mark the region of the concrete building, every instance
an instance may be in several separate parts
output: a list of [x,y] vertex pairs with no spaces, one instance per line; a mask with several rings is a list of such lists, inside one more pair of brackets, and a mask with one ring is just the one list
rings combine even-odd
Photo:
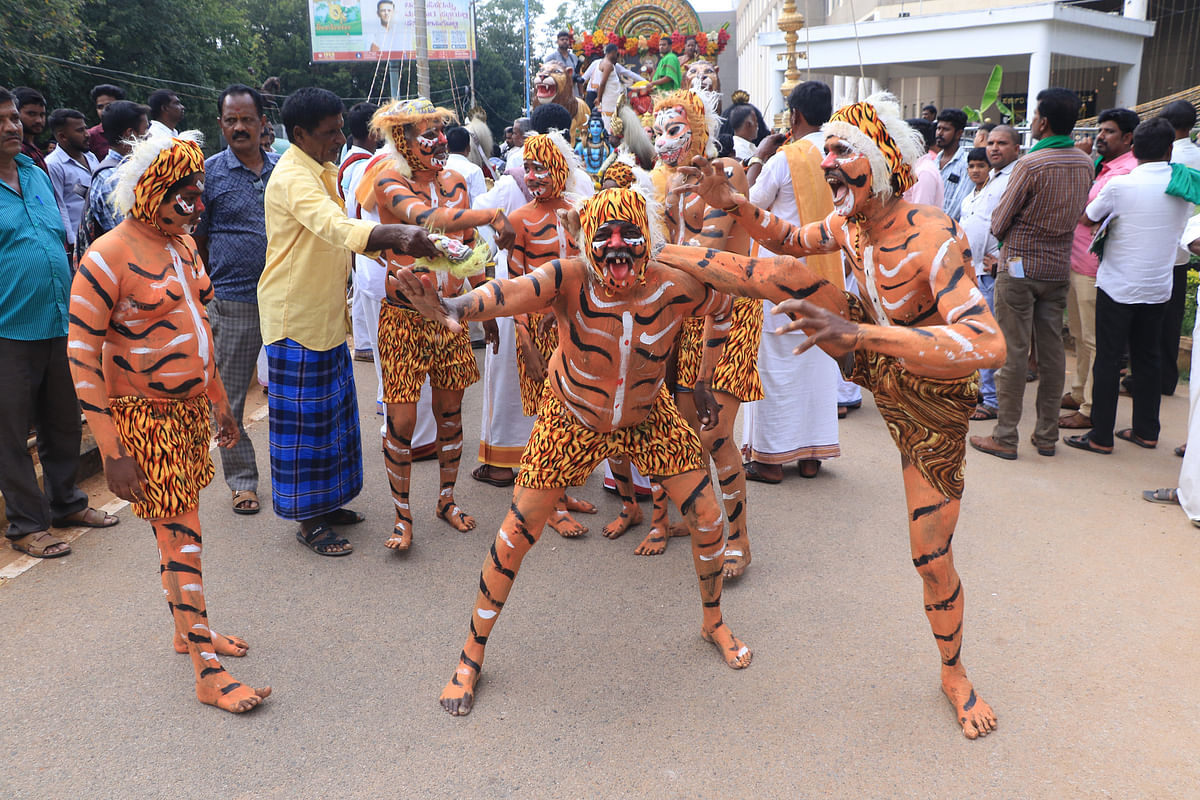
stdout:
[[[915,117],[927,102],[942,107],[978,106],[992,66],[999,64],[1004,72],[1001,94],[1022,120],[1038,91],[1049,86],[1064,86],[1080,93],[1091,113],[1104,107],[1128,106],[1200,83],[1200,4],[1189,0],[1081,0],[1007,2],[1000,0],[796,0],[796,7],[809,23],[799,33],[798,49],[808,53],[799,63],[803,79],[823,80],[833,87],[835,104],[854,101],[882,88],[896,94],[906,115]],[[784,107],[779,91],[785,65],[776,57],[785,51],[783,35],[776,27],[782,0],[739,0],[735,41],[742,87],[769,117]],[[999,114],[994,108],[984,116],[999,122]]]

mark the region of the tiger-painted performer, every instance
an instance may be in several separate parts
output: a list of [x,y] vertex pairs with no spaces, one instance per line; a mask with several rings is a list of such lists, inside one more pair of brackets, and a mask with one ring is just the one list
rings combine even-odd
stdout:
[[[912,561],[923,581],[925,610],[942,659],[941,682],[966,736],[972,739],[996,729],[996,714],[976,695],[961,659],[965,591],[954,565],[951,543],[963,493],[965,437],[978,392],[978,369],[1001,366],[1005,355],[1004,338],[973,280],[966,236],[940,209],[911,204],[900,197],[915,181],[911,165],[925,152],[920,139],[901,118],[894,96],[879,94],[839,109],[823,127],[827,155],[821,165],[833,193],[834,211],[824,220],[797,228],[758,208],[731,187],[722,172],[698,160],[694,186],[713,206],[726,209],[762,244],[782,257],[755,259],[691,247],[665,246],[660,260],[694,275],[720,290],[779,302],[774,311],[792,317],[783,330],[803,329],[809,338],[796,349],[799,353],[816,344],[836,358],[853,353],[853,381],[871,391],[900,453],[909,518]],[[852,265],[860,292],[855,297],[822,279],[792,257],[840,251]]]
[[[753,655],[722,620],[720,608],[723,542],[721,517],[698,438],[677,411],[665,387],[666,365],[677,332],[688,315],[711,316],[719,322],[729,318],[731,299],[707,289],[690,276],[648,260],[648,244],[658,235],[653,212],[642,193],[610,188],[587,200],[569,226],[584,245],[585,259],[554,260],[517,279],[492,282],[461,297],[444,298],[409,270],[396,275],[405,293],[428,316],[458,330],[464,321],[534,311],[551,302],[559,330],[559,343],[550,360],[546,387],[531,440],[524,452],[512,505],[484,563],[467,639],[454,674],[442,692],[441,705],[454,716],[471,711],[488,638],[528,550],[537,541],[563,487],[583,484],[596,465],[609,456],[625,453],[642,472],[657,479],[682,512],[691,534],[693,558],[702,600],[702,636],[717,645],[729,667],[744,668]],[[716,324],[710,324],[707,352],[696,386],[701,418],[706,425],[715,422],[717,410],[706,388],[725,341]]]
[[[724,577],[740,577],[752,561],[747,523],[746,479],[740,452],[732,432],[740,404],[763,398],[757,363],[762,323],[762,304],[741,296],[734,301],[729,338],[722,360],[717,366],[712,385],[721,412],[718,424],[705,432],[697,422],[691,394],[702,349],[703,320],[695,319],[686,322],[679,340],[676,403],[698,433],[705,448],[715,462],[728,524]],[[659,160],[650,176],[665,211],[666,239],[674,243],[697,243],[716,249],[747,255],[751,239],[724,210],[709,207],[701,196],[681,188],[684,177],[677,169],[698,155],[716,156],[716,134],[720,121],[707,104],[704,94],[682,89],[658,97],[655,104],[654,143]],[[672,530],[655,525],[634,552],[654,556],[663,552]],[[740,191],[748,191],[741,165],[728,158],[716,162]],[[665,520],[667,513],[661,493],[655,492],[655,521]],[[639,517],[627,505],[622,512],[633,522]]]
[[[412,456],[412,436],[421,386],[429,377],[438,432],[440,487],[435,514],[459,531],[473,530],[476,521],[455,503],[454,493],[462,450],[461,406],[464,389],[481,378],[467,332],[450,333],[417,313],[403,296],[390,290],[379,311],[379,347],[387,412],[384,458],[397,518],[385,545],[392,550],[407,551],[412,545],[413,521],[409,497]],[[504,247],[511,241],[513,229],[500,209],[472,210],[465,180],[458,173],[445,168],[447,153],[444,123],[455,118],[452,111],[435,107],[427,98],[392,102],[379,110],[372,119],[372,128],[392,157],[379,163],[378,171],[365,177],[358,194],[365,204],[376,205],[382,222],[421,225],[474,246],[476,226],[491,225]],[[448,297],[461,293],[464,281],[443,272],[439,290]],[[388,271],[413,264],[411,255],[388,252]],[[484,328],[488,342],[495,340],[494,323]],[[482,273],[469,279],[474,286],[487,280]]]
[[201,571],[201,532],[198,510],[199,492],[215,475],[210,452],[210,404],[216,413],[219,445],[232,448],[240,435],[215,365],[214,344],[204,305],[213,298],[212,287],[190,234],[202,212],[204,158],[196,131],[176,139],[160,135],[138,143],[117,170],[116,207],[127,216],[114,230],[96,240],[82,260],[73,282],[70,314],[69,357],[78,396],[100,450],[109,487],[118,496],[131,502],[134,514],[151,522],[159,549],[161,582],[174,623],[174,651],[191,655],[199,701],[239,714],[257,706],[271,693],[271,688],[252,688],[235,680],[223,668],[219,656],[244,656],[249,646],[242,638],[218,634],[209,627]]
[[[589,187],[580,183],[578,175],[583,165],[559,132],[526,136],[523,146],[523,163],[525,186],[534,199],[508,217],[514,229],[514,242],[509,251],[508,265],[511,278],[526,274],[553,260],[579,257],[579,246],[560,224],[559,214],[571,209],[564,192],[580,197],[588,192]],[[522,410],[526,416],[536,416],[541,402],[548,363],[558,342],[552,315],[548,307],[535,312],[514,316]],[[588,529],[572,517],[570,512],[596,513],[594,504],[569,497],[564,491],[548,523],[561,537],[574,538],[584,535]]]

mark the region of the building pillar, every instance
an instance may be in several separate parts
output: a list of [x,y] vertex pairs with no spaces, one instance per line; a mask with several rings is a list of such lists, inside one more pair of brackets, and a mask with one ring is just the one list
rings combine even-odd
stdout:
[[1137,105],[1138,91],[1140,79],[1140,59],[1136,63],[1127,65],[1123,64],[1118,66],[1117,82],[1114,105],[1119,108],[1132,108]]
[[1043,40],[1030,55],[1028,80],[1026,121],[1031,120],[1037,105],[1036,94],[1049,87],[1051,59],[1051,55],[1047,40]]
[[1143,20],[1147,20],[1148,4],[1148,0],[1125,0],[1123,11],[1123,15],[1128,18]]
[[834,109],[839,108],[847,104],[846,93],[846,77],[841,75],[835,75],[833,79],[833,83],[832,92]]

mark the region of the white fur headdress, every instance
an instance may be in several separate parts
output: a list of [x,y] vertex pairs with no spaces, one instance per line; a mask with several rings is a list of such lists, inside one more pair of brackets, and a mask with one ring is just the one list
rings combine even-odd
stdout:
[[197,130],[188,130],[176,136],[160,133],[153,133],[141,139],[136,139],[125,142],[132,145],[132,150],[115,169],[116,180],[110,199],[111,206],[126,217],[130,214],[136,202],[136,192],[138,184],[154,162],[163,152],[172,148],[176,139],[203,146],[203,134]]

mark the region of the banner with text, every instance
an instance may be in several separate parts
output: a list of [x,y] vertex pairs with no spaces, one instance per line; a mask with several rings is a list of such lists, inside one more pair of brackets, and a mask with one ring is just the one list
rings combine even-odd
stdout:
[[[309,0],[309,8],[312,62],[384,60],[415,59],[413,0]],[[434,60],[473,59],[477,56],[470,0],[425,0],[429,59]]]

